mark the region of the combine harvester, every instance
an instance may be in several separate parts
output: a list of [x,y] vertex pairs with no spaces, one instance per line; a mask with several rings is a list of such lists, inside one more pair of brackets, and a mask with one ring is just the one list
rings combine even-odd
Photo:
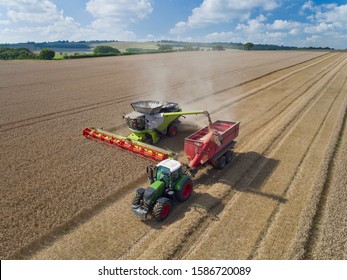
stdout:
[[140,101],[131,104],[134,111],[123,116],[126,121],[129,128],[132,132],[127,138],[135,141],[139,141],[151,144],[157,144],[161,136],[167,135],[170,137],[176,136],[178,130],[177,125],[179,122],[179,117],[187,115],[207,114],[205,111],[194,111],[182,112],[182,110],[177,103],[171,102],[145,101]]
[[[127,121],[129,127],[134,132],[127,137],[121,136],[95,128],[87,128],[83,130],[83,135],[88,138],[96,139],[132,152],[143,157],[151,159],[160,162],[155,166],[151,165],[147,167],[147,173],[151,185],[146,189],[142,188],[137,189],[132,204],[132,211],[145,220],[149,214],[159,221],[165,220],[172,208],[174,202],[178,201],[182,202],[187,200],[191,195],[193,188],[193,177],[199,169],[207,164],[211,164],[215,168],[221,170],[232,160],[233,154],[232,150],[236,143],[234,140],[238,135],[239,129],[239,122],[221,121],[220,119],[213,124],[207,111],[181,112],[176,103],[163,103],[168,106],[162,109],[161,103],[152,101],[141,101],[132,104],[135,111],[124,116]],[[150,134],[153,140],[156,139],[153,135],[164,135],[170,132],[170,127],[176,127],[177,119],[180,116],[190,114],[204,114],[208,119],[208,126],[207,126],[184,139],[184,150],[189,160],[189,164],[183,164],[177,160],[177,153],[169,150],[160,148],[140,141],[139,140],[145,141]],[[137,112],[143,108],[152,104],[151,110]],[[160,103],[161,109],[157,108]],[[177,133],[177,128],[173,130]],[[134,127],[138,129],[134,131]]]
[[126,137],[118,135],[96,128],[85,128],[83,131],[83,135],[88,138],[90,138],[116,146],[132,152],[144,157],[158,161],[170,158],[175,158],[177,154],[168,150],[159,148],[152,145],[158,143],[161,137],[166,136],[173,137],[177,135],[179,121],[179,117],[187,115],[195,115],[202,114],[209,115],[206,111],[201,110],[197,111],[182,112],[182,110],[177,103],[171,102],[163,102],[153,101],[142,101],[131,103],[131,105],[134,111],[130,113],[123,115],[123,119],[125,119],[129,129],[131,130],[131,134]]

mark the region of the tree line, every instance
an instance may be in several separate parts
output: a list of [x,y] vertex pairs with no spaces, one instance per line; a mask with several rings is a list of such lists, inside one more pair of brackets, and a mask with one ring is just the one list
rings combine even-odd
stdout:
[[0,59],[6,60],[19,59],[45,59],[49,60],[54,58],[55,54],[55,51],[48,49],[43,49],[37,54],[33,53],[33,52],[26,48],[16,48],[4,47],[0,47]]

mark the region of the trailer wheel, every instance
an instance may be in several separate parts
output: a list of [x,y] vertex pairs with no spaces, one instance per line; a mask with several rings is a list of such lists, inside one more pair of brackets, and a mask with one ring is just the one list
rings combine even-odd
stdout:
[[168,215],[171,210],[172,206],[171,200],[167,198],[166,199],[161,201],[162,202],[157,201],[153,208],[152,214],[156,220],[161,221],[162,221],[167,218]]
[[187,200],[191,195],[193,188],[193,183],[191,179],[187,179],[189,180],[186,180],[180,191],[179,190],[176,194],[177,198],[180,202],[183,202]]
[[226,157],[226,162],[227,164],[231,162],[233,157],[233,153],[229,150],[223,155]]
[[225,169],[224,168],[226,165],[226,157],[224,155],[222,156],[216,161],[216,165],[214,167],[219,170]]
[[169,137],[173,137],[177,135],[177,133],[178,129],[176,125],[172,123],[173,124],[170,124],[167,130],[167,134]]

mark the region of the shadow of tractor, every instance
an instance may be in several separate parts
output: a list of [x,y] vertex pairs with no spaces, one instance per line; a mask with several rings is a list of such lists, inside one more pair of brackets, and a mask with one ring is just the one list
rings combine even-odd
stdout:
[[[222,170],[217,170],[208,164],[201,169],[196,175],[194,179],[194,183],[195,189],[199,187],[199,192],[193,191],[191,198],[187,201],[183,203],[175,203],[172,211],[167,219],[163,222],[159,223],[153,219],[147,220],[146,223],[153,228],[159,229],[163,226],[173,223],[184,218],[186,214],[192,209],[204,215],[206,214],[214,220],[219,220],[219,214],[223,211],[225,206],[237,192],[247,192],[275,200],[280,203],[285,203],[287,199],[278,195],[261,191],[262,187],[267,181],[275,170],[280,162],[278,160],[266,157],[263,155],[252,151],[252,152],[241,153],[235,154],[234,159]],[[220,198],[215,197],[208,193],[209,187],[217,183],[226,185],[230,188],[224,196]]]
[[205,173],[196,178],[196,183],[199,184],[211,185],[217,182],[222,183],[229,186],[235,190],[241,192],[248,192],[276,200],[280,203],[285,203],[286,199],[279,195],[262,191],[262,187],[267,181],[280,163],[280,161],[275,159],[270,158],[251,150],[250,152],[240,153],[235,154],[233,161],[222,170],[217,170],[210,167],[206,169]]

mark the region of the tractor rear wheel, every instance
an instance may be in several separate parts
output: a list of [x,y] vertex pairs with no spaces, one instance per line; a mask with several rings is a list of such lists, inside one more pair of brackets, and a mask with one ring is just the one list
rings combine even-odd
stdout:
[[177,199],[181,202],[183,202],[187,200],[191,195],[193,188],[193,183],[191,179],[189,179],[185,181],[183,186],[182,186],[181,190],[176,193]]
[[226,162],[227,164],[231,162],[233,157],[233,153],[229,150],[223,155],[226,157]]
[[172,206],[171,200],[167,198],[166,198],[159,201],[157,201],[153,208],[152,214],[156,220],[161,221],[162,221],[167,218],[168,215],[171,210]]
[[167,130],[167,134],[169,137],[173,137],[177,135],[177,133],[178,129],[176,125],[172,123],[173,124],[170,124]]

